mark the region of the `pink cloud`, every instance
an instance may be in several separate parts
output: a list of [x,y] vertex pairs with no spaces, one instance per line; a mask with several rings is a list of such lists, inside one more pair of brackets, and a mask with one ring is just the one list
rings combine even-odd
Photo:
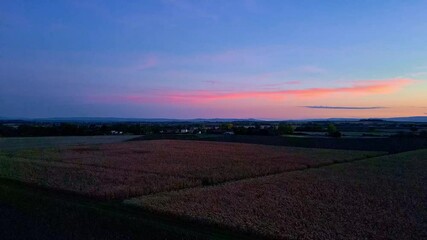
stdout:
[[297,70],[305,73],[313,73],[311,74],[318,73],[323,73],[327,72],[327,70],[323,68],[317,66],[307,65],[308,66],[303,66],[298,68]]
[[169,55],[163,55],[163,61],[167,62],[171,65],[189,65],[212,64],[216,64],[223,65],[221,64],[240,63],[250,63],[254,61],[256,55],[252,54],[249,50],[235,49],[237,50],[229,50],[220,52],[197,54],[189,55],[185,56]]
[[157,58],[153,56],[149,56],[141,63],[134,66],[134,69],[139,71],[144,70],[151,68],[152,68],[158,65],[158,60]]
[[158,56],[161,57],[162,62],[166,63],[166,65],[173,66],[183,66],[206,65],[213,65],[218,66],[227,65],[232,63],[239,64],[243,64],[251,66],[265,65],[272,59],[269,59],[271,53],[267,51],[262,51],[262,49],[252,49],[230,49],[221,51],[200,53],[196,53],[188,55],[159,54]]
[[315,88],[284,90],[264,91],[244,91],[224,92],[204,90],[178,91],[158,91],[141,94],[137,94],[110,96],[92,97],[91,99],[96,101],[111,102],[144,103],[163,103],[167,104],[176,103],[196,104],[220,101],[248,99],[255,99],[271,101],[281,101],[290,96],[309,98],[342,94],[352,95],[371,94],[385,94],[394,92],[415,81],[414,80],[405,78],[396,78],[379,81],[364,81],[350,86],[344,87]]
[[121,73],[129,73],[142,71],[153,68],[159,65],[159,60],[158,56],[154,55],[148,55],[134,59],[133,60],[132,62],[122,66],[112,67],[104,67],[100,68],[100,70],[105,71],[109,71]]
[[213,80],[206,80],[202,82],[213,85],[221,83],[221,81]]
[[229,50],[223,52],[211,54],[206,54],[197,56],[194,58],[199,58],[207,62],[223,63],[225,64],[235,62],[241,62],[250,59],[251,56],[248,52],[240,50]]
[[[118,57],[111,63],[107,65],[95,67],[91,68],[102,74],[106,73],[111,74],[129,74],[136,73],[157,67],[158,67],[161,62],[163,66],[163,63],[158,55],[154,54],[148,54],[140,56],[127,55]],[[112,57],[108,55],[101,56],[107,59]],[[121,60],[126,57],[125,61]]]
[[262,85],[262,87],[269,88],[274,88],[281,87],[285,85],[296,85],[301,84],[301,81],[285,81],[287,82],[276,83],[266,84]]

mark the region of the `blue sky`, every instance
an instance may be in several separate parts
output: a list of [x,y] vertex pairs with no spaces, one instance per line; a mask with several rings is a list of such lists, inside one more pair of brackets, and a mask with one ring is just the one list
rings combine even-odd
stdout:
[[[191,118],[198,117],[248,117],[284,119],[314,117],[367,117],[425,115],[427,104],[427,53],[427,1],[254,1],[185,1],[149,1],[0,1],[0,117],[60,117],[81,116],[150,117]],[[303,106],[324,106],[333,108],[307,108]]]

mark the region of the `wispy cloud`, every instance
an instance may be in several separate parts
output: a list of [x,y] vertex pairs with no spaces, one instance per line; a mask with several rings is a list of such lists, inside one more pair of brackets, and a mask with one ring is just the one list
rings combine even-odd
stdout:
[[245,99],[259,98],[273,100],[281,100],[288,96],[313,97],[335,94],[339,94],[343,93],[350,94],[383,94],[393,92],[412,82],[410,79],[393,79],[385,81],[372,81],[368,84],[358,84],[347,87],[325,88],[315,88],[299,89],[285,90],[267,91],[227,92],[229,93],[224,92],[198,91],[180,92],[176,92],[164,95],[167,97],[177,100],[222,100]]
[[151,68],[157,66],[158,62],[157,58],[152,56],[150,56],[141,63],[135,66],[135,69],[138,70],[143,70]]
[[[269,66],[276,61],[280,61],[288,57],[293,54],[306,54],[313,51],[319,51],[316,49],[304,49],[292,46],[276,45],[268,45],[266,46],[230,48],[218,50],[195,52],[191,54],[179,54],[157,53],[158,57],[166,64],[172,66],[197,66],[201,65],[218,66],[229,66],[231,63],[239,65],[233,65],[233,69],[240,66]],[[296,66],[292,65],[286,67],[288,71],[303,73],[322,73],[327,72],[327,70],[315,65],[309,65],[301,63]]]
[[409,73],[408,76],[413,77],[422,77],[427,76],[427,71],[421,71],[417,72]]
[[413,82],[413,79],[388,79],[390,80],[376,81],[367,81],[363,84],[356,84],[351,86],[343,87],[295,89],[288,90],[262,91],[235,91],[231,92],[202,90],[178,91],[158,91],[144,92],[140,94],[119,95],[111,96],[105,96],[91,97],[91,100],[98,101],[125,102],[141,104],[146,103],[181,103],[196,104],[226,100],[253,99],[258,99],[266,101],[281,101],[289,96],[306,97],[310,98],[322,96],[329,96],[335,94],[381,94],[392,93]]
[[316,66],[312,65],[308,65],[306,66],[302,66],[296,69],[301,72],[313,74],[326,73],[327,71],[326,69]]
[[196,17],[200,18],[204,18],[212,20],[218,20],[219,16],[217,15],[212,14],[212,12],[207,9],[203,8],[200,4],[195,4],[190,1],[182,0],[164,0],[163,2],[167,5],[171,5],[175,8],[177,8],[181,11],[189,12],[188,16]]
[[316,109],[327,109],[344,110],[368,110],[383,109],[387,107],[384,107],[379,106],[369,107],[362,107],[344,106],[301,106],[305,108]]
[[159,65],[159,60],[157,56],[153,55],[147,55],[142,58],[138,59],[136,59],[132,62],[124,66],[112,67],[107,68],[108,71],[117,71],[121,73],[127,73],[143,71],[149,69],[153,68]]
[[215,85],[221,83],[221,81],[213,80],[205,80],[203,81],[202,82],[212,85]]
[[284,82],[278,83],[264,84],[260,87],[269,88],[274,88],[283,87],[285,85],[296,85],[301,84],[301,81],[286,81]]
[[164,61],[170,63],[170,65],[204,65],[208,64],[209,65],[213,64],[218,65],[227,65],[233,63],[243,64],[248,65],[258,64],[261,62],[266,61],[266,53],[261,52],[259,49],[228,49],[228,50],[206,53],[199,53],[188,55],[162,55]]

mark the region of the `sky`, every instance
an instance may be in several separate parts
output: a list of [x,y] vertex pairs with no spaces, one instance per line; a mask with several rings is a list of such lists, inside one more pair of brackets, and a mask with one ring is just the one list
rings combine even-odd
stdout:
[[81,0],[41,1],[0,0],[0,117],[124,117],[147,118],[235,118],[290,119],[342,117],[357,118],[409,116],[427,116],[427,1],[415,0],[404,1],[398,0],[330,0],[326,1],[288,0],[208,0],[98,1]]

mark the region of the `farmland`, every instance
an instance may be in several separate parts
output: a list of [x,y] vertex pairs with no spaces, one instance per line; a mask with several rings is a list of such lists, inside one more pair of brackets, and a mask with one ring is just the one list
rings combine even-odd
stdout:
[[139,141],[111,144],[104,144],[68,147],[44,149],[23,150],[3,153],[0,157],[0,177],[17,180],[59,190],[64,190],[98,198],[111,199],[122,199],[135,196],[199,186],[217,184],[222,182],[320,166],[340,162],[350,161],[384,154],[380,152],[330,150],[324,149],[309,149],[234,143],[207,142],[168,140],[156,140],[152,141]]
[[60,147],[87,144],[115,143],[120,142],[134,138],[139,136],[129,135],[124,135],[120,136],[71,136],[63,137],[59,136],[53,137],[22,137],[0,138],[0,150],[6,151],[27,149],[36,148],[38,149],[43,148]]
[[260,178],[245,180],[204,188],[197,188],[175,192],[157,194],[125,201],[128,204],[135,205],[158,212],[181,216],[185,219],[230,227],[257,235],[283,239],[425,239],[427,235],[426,217],[427,200],[427,150],[416,151],[374,158],[361,161],[286,173]]
[[243,135],[234,135],[230,136],[224,135],[163,135],[147,135],[134,138],[129,141],[161,139],[173,139],[190,140],[222,142],[244,143],[253,144],[259,144],[277,146],[329,149],[351,150],[372,151],[382,151],[392,153],[396,153],[420,149],[427,148],[427,138],[413,137],[366,137],[334,138],[307,136],[265,136]]
[[369,0],[360,1],[252,0],[0,0],[0,240],[319,240],[427,240],[427,1]]
[[125,171],[99,168],[91,166],[80,166],[72,164],[39,162],[19,159],[1,158],[0,163],[0,177],[20,181],[37,185],[43,187],[58,190],[62,190],[85,195],[97,198],[108,199],[117,199],[163,191],[164,191],[200,185],[197,180],[182,177],[168,176],[161,176],[156,174],[131,171]]
[[[370,151],[291,147],[275,144],[276,138],[258,137],[259,144],[237,142],[242,140],[224,137],[212,138],[166,139],[135,139],[131,141],[118,142],[119,138],[109,136],[104,138],[82,137],[67,140],[64,136],[59,142],[49,139],[26,138],[17,148],[12,144],[4,145],[0,154],[0,208],[4,217],[11,220],[0,222],[0,229],[6,229],[22,239],[28,238],[31,231],[37,236],[63,236],[67,239],[74,237],[97,239],[213,239],[391,239],[420,239],[426,236],[426,170],[427,149],[395,154],[379,151]],[[23,224],[32,226],[28,231],[16,230],[27,228]],[[44,141],[53,143],[42,147]],[[243,140],[255,141],[254,137]],[[104,227],[112,230],[103,232]]]

